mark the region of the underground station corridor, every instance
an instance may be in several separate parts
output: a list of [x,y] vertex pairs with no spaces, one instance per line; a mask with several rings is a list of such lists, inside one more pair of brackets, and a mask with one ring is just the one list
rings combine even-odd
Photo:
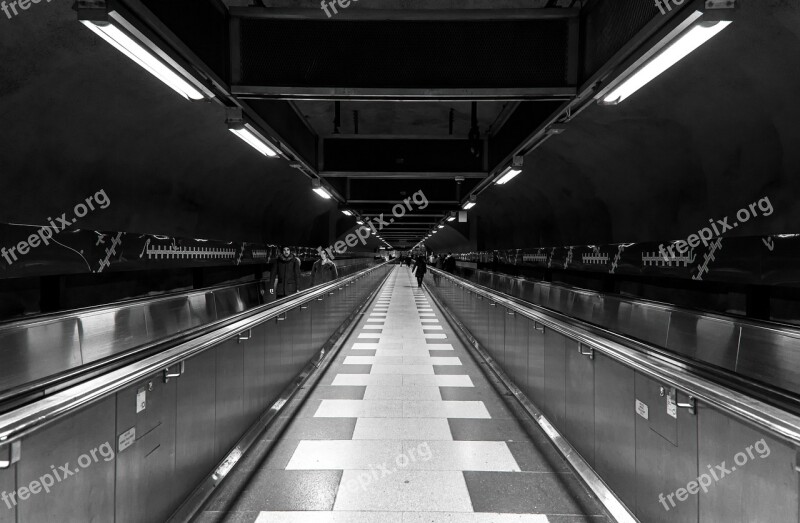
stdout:
[[417,285],[406,266],[395,268],[315,387],[297,404],[297,413],[268,454],[249,458],[229,481],[243,490],[223,489],[209,505],[200,521],[317,522],[516,522],[523,523],[607,521],[600,505],[578,480],[538,426],[522,420],[489,381],[437,307]]
[[800,0],[0,0],[0,523],[800,523],[800,74]]

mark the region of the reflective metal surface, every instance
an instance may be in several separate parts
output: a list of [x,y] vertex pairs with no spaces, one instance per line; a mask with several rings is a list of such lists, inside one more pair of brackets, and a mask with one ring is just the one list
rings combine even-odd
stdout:
[[[22,444],[22,460],[9,470],[0,470],[0,489],[12,493],[51,471],[50,466],[70,462],[74,468],[80,457],[107,443],[117,456],[96,462],[54,488],[50,494],[34,496],[21,506],[18,516],[0,504],[1,522],[88,521],[150,522],[165,521],[205,478],[220,470],[221,460],[235,456],[244,435],[254,422],[279,412],[288,396],[284,396],[319,360],[319,349],[334,344],[328,335],[317,348],[311,342],[323,338],[312,332],[311,302],[340,307],[337,312],[342,320],[352,320],[364,300],[378,287],[390,268],[386,265],[369,270],[347,287],[347,300],[316,301],[324,294],[334,291],[334,296],[345,296],[336,283],[245,314],[229,325],[72,388],[0,416],[0,454],[12,439]],[[317,325],[340,331],[343,326],[320,321]],[[330,313],[325,305],[317,310],[322,319]],[[285,367],[281,367],[281,353],[288,354]],[[167,366],[171,369],[169,381],[164,380]],[[133,434],[126,444],[120,436]],[[272,351],[282,338],[286,344]],[[288,336],[281,336],[284,322]],[[289,320],[277,321],[288,314]]]
[[[719,367],[785,390],[800,395],[800,354],[800,329],[789,325],[752,321],[708,313],[687,310],[665,304],[600,293],[553,283],[528,281],[517,277],[480,270],[461,268],[460,273],[469,281],[566,315],[667,350],[698,362]],[[475,326],[476,334],[482,342],[488,341],[479,326]]]
[[[444,276],[440,284],[428,287],[452,322],[472,341],[481,357],[504,353],[504,361],[495,357],[486,361],[543,428],[560,451],[618,520],[631,521],[630,516],[606,490],[607,484],[641,522],[710,522],[797,521],[800,496],[795,450],[800,442],[800,417],[727,387],[681,364],[672,363],[639,342],[455,278]],[[680,321],[668,331],[672,337],[688,331],[712,338],[718,336],[717,347],[737,346],[738,331],[717,323]],[[492,323],[492,302],[515,313],[506,317],[503,346],[486,346],[474,335]],[[727,463],[735,478],[717,481],[709,477],[711,495],[691,493],[691,483],[716,465]],[[529,324],[527,346],[516,334],[520,320]],[[467,305],[467,296],[482,295],[474,309]],[[759,456],[746,457],[761,444],[768,445]],[[521,349],[527,352],[527,362],[514,356]],[[780,340],[775,345],[783,347],[792,342]],[[616,314],[627,305],[620,302]],[[489,343],[498,338],[488,336]]]

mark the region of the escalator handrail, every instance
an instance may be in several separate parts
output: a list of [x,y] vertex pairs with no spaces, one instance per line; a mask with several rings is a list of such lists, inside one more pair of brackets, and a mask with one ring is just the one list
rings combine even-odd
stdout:
[[774,406],[699,375],[687,365],[679,362],[673,362],[633,347],[649,347],[649,345],[606,330],[588,323],[492,290],[440,270],[430,269],[433,273],[446,277],[459,286],[473,293],[484,297],[512,311],[579,342],[628,367],[645,374],[662,383],[672,386],[696,399],[734,416],[750,425],[766,431],[796,446],[800,446],[800,416]]
[[387,265],[383,263],[366,269],[348,277],[305,291],[294,297],[258,307],[237,315],[241,318],[212,332],[201,335],[168,348],[161,352],[71,387],[62,391],[0,415],[0,445],[6,445],[42,428],[100,399],[125,388],[147,377],[174,366],[198,354],[307,303],[311,302],[351,283]]

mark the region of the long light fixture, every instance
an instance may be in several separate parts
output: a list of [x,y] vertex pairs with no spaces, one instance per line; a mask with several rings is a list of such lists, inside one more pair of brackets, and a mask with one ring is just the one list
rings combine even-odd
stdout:
[[228,113],[226,122],[230,131],[249,145],[265,156],[270,157],[276,157],[277,155],[274,147],[268,139],[263,135],[252,125],[244,120],[242,109],[238,108],[227,108]]
[[198,87],[196,80],[193,82],[177,72],[175,67],[169,65],[152,50],[157,46],[143,34],[133,28],[122,16],[118,11],[112,10],[107,12],[103,9],[93,8],[78,8],[79,21],[101,38],[188,100],[202,100],[213,95],[209,90]]
[[[694,24],[678,36],[662,50],[641,67],[628,77],[619,85],[603,96],[600,103],[604,105],[616,105],[623,101],[695,50],[715,36],[731,24],[731,21],[722,20],[716,21],[701,21]],[[702,17],[703,13],[696,11],[692,16],[696,21]]]
[[477,202],[477,198],[475,195],[471,195],[469,201],[468,201],[463,205],[463,209],[465,210],[469,210],[476,206]]
[[510,167],[508,167],[501,176],[496,182],[497,185],[504,185],[510,181],[522,172],[522,170]]
[[316,194],[325,199],[328,200],[332,198],[332,196],[329,191],[324,188],[320,179],[312,179],[312,189]]
[[446,226],[440,224],[439,226],[438,224],[438,229],[442,229]]
[[346,216],[351,217],[349,216],[353,216],[353,213],[351,211],[347,210],[343,210],[342,213]]

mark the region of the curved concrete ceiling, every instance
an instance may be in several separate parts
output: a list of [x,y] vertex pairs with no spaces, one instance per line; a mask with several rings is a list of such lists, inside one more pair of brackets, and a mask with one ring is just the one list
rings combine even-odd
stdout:
[[[526,157],[524,173],[508,185],[485,191],[469,218],[477,222],[475,238],[446,230],[430,245],[436,249],[528,247],[655,240],[680,237],[767,195],[776,212],[737,230],[741,235],[798,232],[800,184],[799,76],[795,74],[800,58],[800,7],[776,0],[744,4],[734,25],[641,92],[617,107],[593,106],[570,122],[569,128]],[[84,219],[87,228],[276,243],[323,244],[354,227],[353,219],[342,217],[333,203],[322,201],[310,191],[310,180],[281,160],[267,161],[227,132],[222,107],[185,101],[82,27],[67,3],[35,4],[12,20],[1,18],[0,75],[0,222],[36,224],[71,207],[102,187],[113,205]]]

